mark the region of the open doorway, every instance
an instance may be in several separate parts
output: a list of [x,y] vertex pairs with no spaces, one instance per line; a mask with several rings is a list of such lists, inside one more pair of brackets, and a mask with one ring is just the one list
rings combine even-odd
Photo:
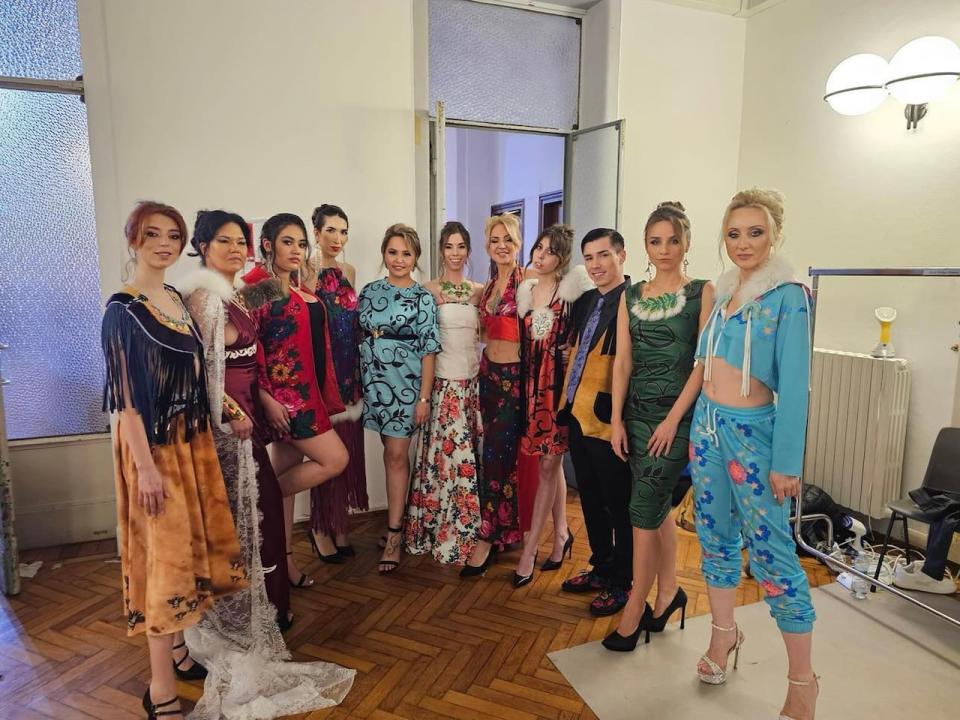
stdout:
[[475,281],[484,282],[489,278],[489,263],[482,243],[485,220],[492,215],[509,212],[519,215],[523,234],[522,263],[526,263],[540,230],[562,220],[565,154],[565,135],[541,133],[447,125],[445,129],[445,220],[458,220],[466,226],[475,242],[469,269],[470,275]]

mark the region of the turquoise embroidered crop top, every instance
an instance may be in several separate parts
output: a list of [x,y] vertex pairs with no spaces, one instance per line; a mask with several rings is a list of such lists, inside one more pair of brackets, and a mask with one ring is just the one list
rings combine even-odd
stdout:
[[768,290],[753,300],[745,303],[733,316],[724,317],[722,309],[730,300],[730,296],[718,297],[698,341],[696,355],[698,360],[705,360],[705,380],[710,380],[712,357],[718,357],[735,367],[740,367],[743,377],[741,396],[748,396],[752,376],[776,393],[776,418],[774,422],[772,470],[790,476],[802,475],[808,406],[811,349],[810,326],[810,301],[807,288],[798,282],[787,282]]

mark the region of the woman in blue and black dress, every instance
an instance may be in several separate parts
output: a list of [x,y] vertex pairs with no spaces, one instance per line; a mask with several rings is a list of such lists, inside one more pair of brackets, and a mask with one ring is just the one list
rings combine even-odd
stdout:
[[379,567],[381,574],[398,568],[401,549],[402,525],[409,485],[409,447],[414,430],[430,418],[430,390],[433,384],[436,353],[440,351],[439,332],[436,304],[432,294],[410,276],[421,254],[420,242],[415,229],[402,224],[394,224],[386,230],[381,247],[382,258],[389,275],[365,286],[360,294],[358,310],[362,337],[360,356],[364,404],[363,415],[364,428],[379,432],[384,445],[384,458],[388,503],[388,534]]

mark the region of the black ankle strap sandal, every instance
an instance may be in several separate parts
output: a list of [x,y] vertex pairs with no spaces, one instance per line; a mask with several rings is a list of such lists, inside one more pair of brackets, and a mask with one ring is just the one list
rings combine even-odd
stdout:
[[[403,527],[395,528],[388,526],[388,532],[390,536],[388,538],[384,548],[384,553],[397,551],[400,552],[400,539],[396,537],[403,532]],[[399,561],[381,559],[378,564],[378,570],[380,574],[385,574],[394,571],[400,565]]]
[[[206,668],[195,660],[192,666],[185,670],[180,667],[190,656],[188,648],[184,656],[178,661],[173,661],[174,672],[178,678],[189,681],[204,680],[207,676],[208,672]],[[180,644],[173,646],[172,650],[177,650],[181,648],[186,648],[185,642],[181,642]]]
[[182,715],[182,710],[178,709],[162,711],[158,711],[158,709],[171,705],[178,702],[179,698],[175,697],[167,701],[159,703],[153,703],[150,694],[150,690],[148,686],[143,697],[143,708],[147,712],[148,720],[156,720],[156,718],[165,716]]

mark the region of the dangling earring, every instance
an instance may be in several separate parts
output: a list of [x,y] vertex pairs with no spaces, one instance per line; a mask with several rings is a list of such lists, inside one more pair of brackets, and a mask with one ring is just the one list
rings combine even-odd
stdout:
[[687,275],[688,271],[689,261],[687,257],[685,255],[683,262],[683,275]]
[[652,264],[648,259],[648,263],[646,268],[646,272],[648,281],[652,280]]

